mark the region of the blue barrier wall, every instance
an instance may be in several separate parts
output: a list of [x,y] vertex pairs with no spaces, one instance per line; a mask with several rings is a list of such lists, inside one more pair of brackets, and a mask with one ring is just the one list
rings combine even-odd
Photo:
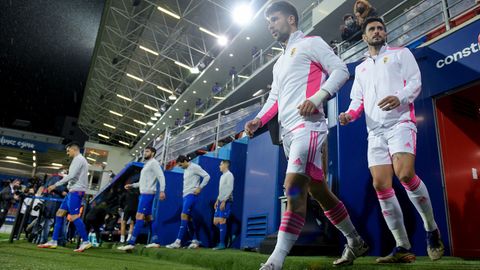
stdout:
[[[449,254],[448,221],[442,181],[441,164],[438,147],[433,97],[480,79],[480,53],[475,53],[464,54],[447,66],[442,66],[442,61],[453,59],[453,55],[477,43],[478,32],[480,21],[477,21],[426,47],[413,51],[422,73],[422,92],[415,102],[418,133],[416,167],[417,173],[428,187],[437,222],[447,249],[445,253]],[[329,155],[332,170],[336,170],[335,177],[337,191],[349,210],[352,220],[371,246],[370,255],[384,255],[390,252],[394,242],[381,214],[375,192],[371,184],[371,178],[367,165],[367,136],[364,117],[346,127],[335,127],[330,130],[331,134],[336,134],[338,142],[336,155]],[[399,182],[395,178],[394,188],[403,210],[405,223],[413,246],[413,251],[418,255],[426,255],[425,233],[423,223]],[[338,108],[339,112],[346,111],[350,102],[349,94],[353,80],[353,75],[337,95]],[[350,74],[354,75],[354,68],[357,63],[349,65]]]
[[[219,169],[219,165],[222,159],[204,156],[200,156],[193,161],[198,164],[206,171],[210,174],[211,178],[209,182],[200,194],[197,203],[192,211],[198,234],[197,236],[204,247],[212,247],[217,243],[218,239],[217,229],[213,224],[214,204],[218,195],[219,180],[221,175]],[[171,243],[176,239],[179,226],[183,200],[183,173],[179,173],[178,170],[165,172],[167,186],[166,191],[167,200],[163,201],[158,201],[156,205],[155,218],[159,224],[157,233],[161,244],[163,245]],[[231,171],[235,177],[234,194],[234,202],[232,206],[232,216],[229,228],[231,232],[239,234],[240,228],[240,220],[242,215],[243,187],[244,186],[243,177],[245,169],[245,160],[246,144],[233,142],[228,148],[232,156],[231,163]],[[239,248],[239,240],[236,240],[233,245]],[[190,240],[188,236],[183,240]]]
[[243,210],[241,247],[258,247],[260,243],[266,235],[272,234],[278,230],[280,210],[280,204],[278,197],[283,195],[283,183],[285,175],[286,166],[286,162],[282,147],[272,145],[269,133],[266,132],[255,137],[249,141],[246,160],[245,179],[244,206]]
[[242,222],[244,200],[245,178],[245,170],[247,155],[247,144],[242,142],[234,142],[230,144],[232,145],[231,150],[230,160],[231,164],[230,170],[235,178],[234,188],[233,195],[233,203],[231,209],[231,215],[228,221],[229,234],[235,236],[232,247],[236,248],[240,248],[240,244],[242,228]]

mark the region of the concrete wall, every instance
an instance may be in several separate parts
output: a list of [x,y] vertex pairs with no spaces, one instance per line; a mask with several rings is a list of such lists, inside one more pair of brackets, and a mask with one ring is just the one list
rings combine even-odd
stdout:
[[[120,172],[125,166],[129,162],[133,160],[133,156],[129,155],[129,149],[101,144],[87,141],[84,146],[84,148],[93,148],[108,151],[108,155],[107,164],[105,167],[104,171],[112,171],[116,174]],[[105,172],[103,175],[100,186],[100,188],[107,184],[110,179],[109,173]],[[91,168],[95,171],[96,169]]]

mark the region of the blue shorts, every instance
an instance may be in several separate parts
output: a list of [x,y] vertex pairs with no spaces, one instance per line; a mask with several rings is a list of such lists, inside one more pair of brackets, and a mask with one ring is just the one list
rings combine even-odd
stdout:
[[140,213],[145,215],[146,216],[152,215],[152,211],[153,203],[155,196],[155,194],[140,194],[139,199],[138,207],[137,209],[137,213]]
[[188,196],[183,197],[183,203],[182,214],[187,214],[185,215],[191,216],[191,213],[194,206],[197,201],[198,197],[197,195],[191,194],[186,195]]
[[80,209],[82,204],[82,199],[85,194],[85,192],[73,191],[69,192],[61,204],[59,210],[63,210],[67,211],[70,215],[77,215],[80,213]]
[[217,207],[215,210],[214,217],[217,218],[223,218],[227,219],[230,215],[231,211],[231,206],[232,202],[227,200],[225,204],[225,207],[223,211],[219,209],[221,204],[220,201],[217,205]]

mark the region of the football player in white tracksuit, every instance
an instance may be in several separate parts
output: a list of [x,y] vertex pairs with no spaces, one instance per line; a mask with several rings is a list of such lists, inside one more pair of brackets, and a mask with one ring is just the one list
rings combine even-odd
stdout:
[[327,135],[327,128],[322,103],[337,92],[348,78],[349,74],[345,64],[336,56],[331,48],[319,37],[307,37],[297,29],[298,17],[296,9],[289,2],[281,1],[270,4],[265,13],[271,35],[283,45],[284,51],[274,66],[272,88],[267,101],[255,119],[248,122],[245,126],[245,130],[248,135],[252,135],[258,128],[264,125],[278,113],[278,118],[281,125],[283,143],[288,162],[287,173],[284,185],[287,197],[287,208],[281,220],[276,247],[266,263],[262,264],[261,269],[281,269],[286,256],[297,239],[304,225],[306,212],[306,202],[308,191],[318,201],[329,219],[343,234],[347,239],[347,244],[341,258],[335,261],[333,265],[341,265],[352,264],[357,257],[366,254],[368,246],[358,234],[350,219],[348,212],[343,204],[328,188],[321,165],[322,157],[321,147]]
[[369,45],[365,60],[355,68],[355,78],[351,92],[351,102],[347,112],[339,114],[340,124],[345,125],[357,119],[365,111],[368,134],[368,163],[373,179],[373,185],[376,191],[385,220],[396,241],[396,246],[389,255],[376,259],[380,263],[400,263],[411,262],[415,261],[415,256],[410,250],[411,246],[404,226],[402,210],[392,188],[392,178],[394,173],[405,188],[410,199],[422,218],[427,235],[427,248],[428,254],[433,261],[443,257],[444,249],[433,213],[432,207],[426,186],[416,174],[414,168],[416,149],[416,122],[413,102],[421,91],[421,76],[419,68],[413,55],[407,48],[397,48],[389,47],[386,43],[386,30],[384,22],[379,18],[368,18],[362,28],[364,41]]

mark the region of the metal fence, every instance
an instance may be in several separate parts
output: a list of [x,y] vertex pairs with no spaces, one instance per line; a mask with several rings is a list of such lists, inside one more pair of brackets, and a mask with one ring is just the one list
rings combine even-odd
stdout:
[[[450,20],[455,17],[472,8],[476,5],[476,0],[424,0],[403,11],[400,15],[390,20],[385,22],[388,32],[388,41],[391,46],[406,46],[416,41],[423,36],[433,30],[443,26],[447,31],[450,30]],[[337,51],[340,57],[347,63],[355,62],[361,59],[367,48],[366,42],[360,41],[353,44],[347,41],[337,44]],[[381,17],[385,18],[389,14],[399,9],[405,1],[386,13]]]

